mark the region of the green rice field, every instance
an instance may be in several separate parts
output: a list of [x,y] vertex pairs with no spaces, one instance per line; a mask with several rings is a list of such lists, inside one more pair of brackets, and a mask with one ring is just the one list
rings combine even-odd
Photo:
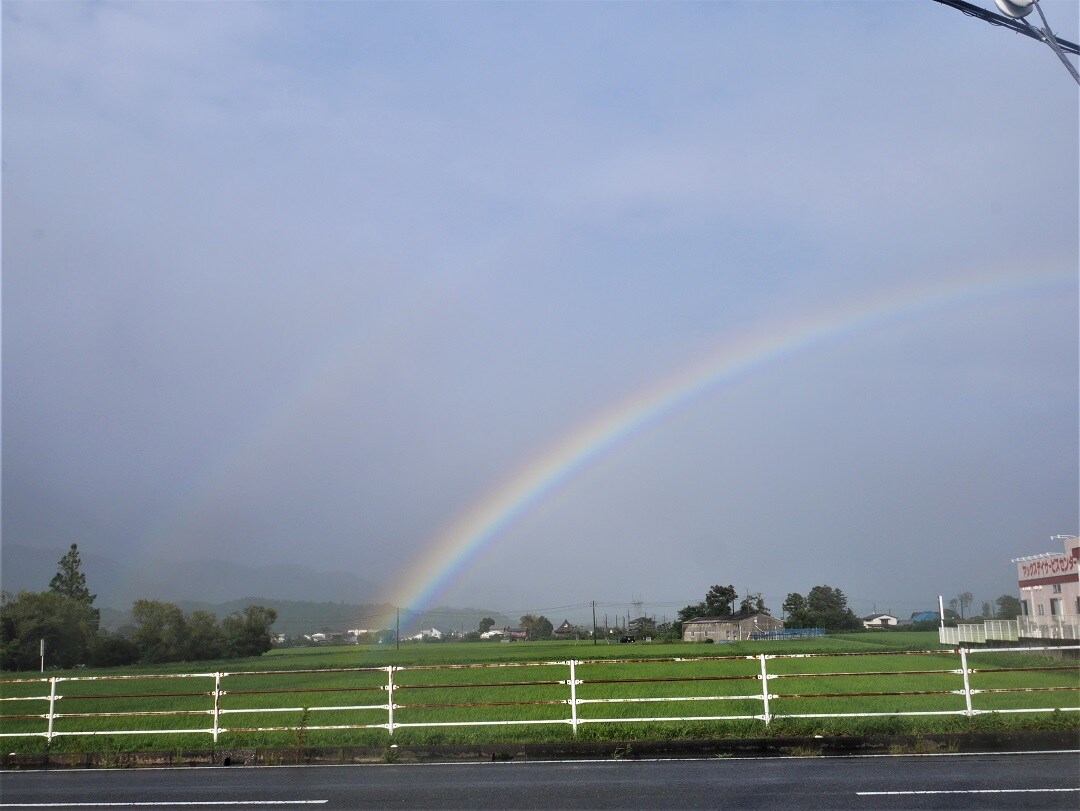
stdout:
[[[747,737],[795,735],[887,734],[1079,728],[1080,680],[1076,659],[1057,660],[1026,652],[972,653],[967,658],[973,715],[968,715],[960,655],[938,644],[936,633],[859,633],[804,640],[710,644],[594,645],[590,642],[462,643],[324,647],[276,650],[258,658],[143,667],[0,675],[0,731],[7,752],[120,752],[249,747],[384,746],[389,743],[412,744]],[[768,677],[768,724],[761,654]],[[55,687],[50,741],[49,696]]]

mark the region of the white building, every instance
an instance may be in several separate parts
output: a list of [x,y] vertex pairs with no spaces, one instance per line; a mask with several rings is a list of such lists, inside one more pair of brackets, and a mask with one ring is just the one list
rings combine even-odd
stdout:
[[879,613],[862,618],[863,627],[867,629],[871,629],[889,627],[895,627],[898,623],[898,618],[892,615]]
[[1016,565],[1022,613],[1017,620],[988,620],[981,624],[961,624],[953,628],[942,627],[939,631],[939,640],[945,644],[983,643],[989,640],[1014,641],[1028,639],[1057,640],[1080,640],[1080,539],[1072,535],[1055,535],[1050,540],[1062,542],[1064,552],[1048,552],[1012,559]]
[[[1076,638],[1076,629],[1080,624],[1080,538],[1059,535],[1052,538],[1063,543],[1064,552],[1049,552],[1013,559],[1016,565],[1022,610],[1020,635],[1043,638]],[[1072,634],[1065,630],[1071,626]]]
[[422,629],[419,633],[407,638],[417,641],[422,641],[428,639],[441,640],[445,633],[436,628],[433,627],[429,629]]

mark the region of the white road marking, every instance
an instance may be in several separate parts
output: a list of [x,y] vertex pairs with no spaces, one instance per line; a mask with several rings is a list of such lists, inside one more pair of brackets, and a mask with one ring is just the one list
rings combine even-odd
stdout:
[[[515,760],[501,761],[479,760],[463,760],[409,763],[387,763],[383,762],[256,765],[235,764],[229,767],[218,765],[178,765],[137,767],[138,772],[157,771],[191,771],[195,769],[227,769],[231,771],[248,770],[379,767],[419,769],[464,766],[483,766],[504,767],[513,765],[535,767],[574,764],[625,764],[648,762],[733,762],[757,760],[775,761],[781,758],[775,755],[735,756],[723,758],[711,756],[662,757],[643,757],[630,760],[614,761],[609,758],[574,758],[562,760]],[[857,754],[835,755],[784,756],[783,760],[831,760],[933,758],[953,758],[999,756],[1033,756],[1063,754],[1080,754],[1080,749],[1026,750],[1013,751]],[[91,769],[80,767],[64,767],[0,769],[0,774],[21,774],[75,772],[85,775],[101,774],[113,771],[133,772],[132,767],[95,767]]]
[[866,791],[856,792],[857,796],[895,796],[918,795],[943,795],[966,794],[999,794],[1032,793],[1080,792],[1080,788],[1037,788],[1033,789],[977,789],[955,790],[917,790],[895,791]]
[[163,806],[168,807],[211,806],[216,807],[239,806],[263,806],[325,804],[329,800],[268,800],[208,801],[164,801],[118,802],[34,803],[0,803],[0,808],[102,808],[125,807],[154,807]]

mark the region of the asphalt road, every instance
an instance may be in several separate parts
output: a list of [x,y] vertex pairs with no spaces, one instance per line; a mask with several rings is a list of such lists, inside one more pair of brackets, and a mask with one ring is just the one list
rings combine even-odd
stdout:
[[0,773],[0,808],[164,808],[367,809],[372,808],[539,809],[602,808],[651,809],[671,808],[896,809],[1074,809],[1080,806],[1080,752],[916,756],[625,761],[517,762],[455,764],[264,767],[225,767],[115,770],[58,770]]

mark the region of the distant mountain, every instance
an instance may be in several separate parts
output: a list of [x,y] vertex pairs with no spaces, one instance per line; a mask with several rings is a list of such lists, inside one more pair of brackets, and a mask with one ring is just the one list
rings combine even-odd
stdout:
[[[317,631],[372,630],[393,629],[399,620],[395,607],[363,602],[377,594],[373,583],[347,571],[324,572],[302,564],[242,564],[214,560],[186,561],[152,560],[132,564],[79,549],[89,590],[98,596],[94,604],[100,609],[102,626],[113,631],[131,623],[130,606],[137,599],[152,599],[176,603],[186,612],[205,609],[216,614],[219,619],[253,604],[274,608],[278,615],[275,631],[291,635],[309,634]],[[66,549],[48,549],[5,543],[0,550],[0,586],[10,592],[46,590]],[[484,617],[493,618],[497,626],[514,625],[518,622],[490,609],[440,607],[420,613],[401,611],[400,628],[403,637],[433,626],[444,631],[475,631]]]
[[[283,600],[261,597],[249,597],[217,603],[186,601],[175,601],[187,613],[197,610],[211,611],[219,618],[241,611],[249,605],[259,605],[274,609],[278,616],[273,628],[277,632],[292,636],[309,635],[316,632],[338,632],[360,629],[372,631],[394,629],[399,619],[396,608],[386,604],[353,604],[342,602],[320,602]],[[400,617],[400,629],[403,637],[433,627],[446,631],[464,632],[477,630],[482,619],[488,616],[494,620],[497,627],[518,624],[501,613],[483,609],[442,607],[418,614],[402,611]],[[114,632],[132,623],[130,610],[104,609],[100,612],[102,626]]]
[[[271,595],[280,600],[347,600],[358,604],[375,596],[376,588],[373,582],[348,571],[322,571],[303,564],[265,564],[215,560],[197,560],[193,561],[154,559],[134,563],[96,554],[80,547],[80,554],[90,591],[97,595],[96,606],[127,609],[134,600],[142,598],[179,602],[225,603],[246,594]],[[68,549],[52,549],[5,543],[0,550],[0,586],[8,592],[46,590],[59,561]]]

